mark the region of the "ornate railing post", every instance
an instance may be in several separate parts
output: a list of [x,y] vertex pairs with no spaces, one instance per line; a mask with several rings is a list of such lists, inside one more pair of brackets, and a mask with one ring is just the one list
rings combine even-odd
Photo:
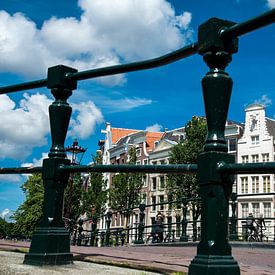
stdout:
[[230,234],[229,239],[232,240],[237,240],[237,220],[236,211],[237,201],[236,203],[237,197],[237,192],[236,194],[235,192],[231,194],[231,203],[232,215],[230,219],[231,223],[230,230]]
[[96,232],[97,234],[96,230],[97,232],[97,217],[94,215],[93,214],[91,221],[92,222],[91,227],[90,243],[90,246],[95,246]]
[[182,211],[183,215],[181,225],[182,225],[182,229],[180,238],[180,242],[187,242],[188,240],[188,238],[186,232],[188,222],[186,217],[187,215],[187,208],[188,200],[186,198],[182,198]]
[[145,213],[144,212],[146,208],[146,205],[142,203],[142,204],[139,205],[140,215],[139,213],[139,218],[138,233],[138,237],[137,241],[133,242],[136,244],[144,244],[143,235],[145,225],[144,224]]
[[105,245],[108,246],[110,245],[110,237],[111,233],[110,228],[112,217],[112,211],[108,211],[106,214],[106,230],[105,241]]
[[199,191],[202,202],[201,225],[201,240],[197,248],[197,255],[192,261],[189,267],[189,275],[205,274],[204,275],[220,274],[235,275],[240,274],[240,270],[238,264],[231,255],[231,248],[227,240],[228,230],[228,217],[229,197],[232,191],[233,178],[229,176],[223,176],[217,172],[217,167],[220,162],[230,163],[234,163],[234,156],[227,154],[227,145],[224,136],[225,125],[228,111],[232,87],[232,79],[224,70],[227,65],[231,60],[231,54],[237,52],[238,48],[238,39],[233,39],[221,40],[220,35],[222,30],[233,25],[233,22],[212,18],[199,27],[198,38],[198,51],[203,57],[210,69],[202,81],[203,93],[208,132],[203,151],[198,158],[198,175]]
[[67,132],[71,114],[71,108],[67,102],[67,100],[72,93],[72,90],[76,89],[77,85],[76,81],[67,81],[64,75],[78,71],[65,66],[59,65],[48,69],[47,86],[51,91],[56,100],[49,106],[50,127],[51,127],[52,146],[48,155],[50,157],[43,161],[42,175],[44,188],[44,198],[42,218],[32,237],[32,241],[29,253],[25,257],[24,264],[43,265],[47,264],[52,265],[59,265],[72,263],[73,257],[70,251],[69,233],[64,226],[64,222],[62,218],[64,189],[68,183],[68,174],[61,173],[58,169],[60,165],[66,165],[70,164],[70,160],[66,159],[64,144]]

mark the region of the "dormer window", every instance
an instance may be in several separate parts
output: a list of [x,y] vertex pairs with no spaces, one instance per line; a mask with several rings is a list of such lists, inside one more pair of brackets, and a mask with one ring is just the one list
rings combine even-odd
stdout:
[[141,155],[141,148],[136,148],[136,157],[140,157]]
[[251,136],[251,141],[252,145],[256,145],[259,144],[259,136],[258,135],[256,136]]

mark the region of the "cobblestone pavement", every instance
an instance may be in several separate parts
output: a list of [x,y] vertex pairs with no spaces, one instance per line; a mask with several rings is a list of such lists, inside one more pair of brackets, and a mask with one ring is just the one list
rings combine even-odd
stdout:
[[[113,264],[124,266],[129,266],[146,270],[157,271],[168,274],[177,271],[187,272],[191,260],[196,255],[196,247],[192,246],[169,246],[136,246],[114,247],[84,247],[72,246],[70,251],[74,254],[75,260],[83,260],[96,263]],[[250,244],[251,245],[237,247],[233,246],[232,250],[234,258],[237,260],[240,266],[242,275],[268,275],[275,274],[275,246],[270,245],[269,248],[263,248]],[[0,249],[14,249],[17,247],[28,247],[30,243],[25,243],[19,242],[13,243],[0,240]]]

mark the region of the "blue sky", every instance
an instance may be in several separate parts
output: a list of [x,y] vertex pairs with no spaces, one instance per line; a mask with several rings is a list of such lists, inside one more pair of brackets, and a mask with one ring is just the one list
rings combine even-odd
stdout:
[[[275,0],[223,0],[219,1],[163,0],[64,0],[57,1],[26,0],[0,0],[0,85],[5,86],[24,81],[46,78],[47,67],[59,64],[67,65],[83,70],[152,58],[172,51],[197,40],[197,30],[199,25],[212,16],[237,22],[241,22],[258,15],[275,7]],[[153,70],[132,73],[94,80],[79,82],[78,87],[69,101],[74,110],[66,144],[71,145],[73,138],[78,138],[80,145],[88,148],[82,164],[91,161],[91,156],[97,149],[97,141],[102,138],[99,130],[104,129],[106,120],[113,126],[140,129],[151,127],[156,130],[171,129],[182,126],[194,115],[204,115],[200,80],[208,70],[201,57],[197,55],[167,66]],[[39,164],[42,158],[46,156],[50,146],[47,106],[51,103],[52,97],[46,89],[35,90],[0,96],[0,147],[1,151],[0,165],[4,167]],[[244,107],[250,103],[259,102],[266,104],[268,117],[274,117],[275,111],[273,107],[275,86],[274,69],[274,50],[275,34],[273,25],[241,37],[239,44],[239,52],[233,56],[233,60],[227,69],[234,81],[229,118],[240,122],[244,121]],[[15,210],[24,198],[20,186],[27,178],[20,176],[0,176],[0,213],[6,208]]]

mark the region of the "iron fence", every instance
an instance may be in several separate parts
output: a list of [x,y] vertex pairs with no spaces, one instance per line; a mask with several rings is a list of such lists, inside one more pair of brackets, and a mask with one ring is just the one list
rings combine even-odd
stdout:
[[[238,52],[238,38],[242,35],[274,23],[275,19],[275,10],[273,9],[268,12],[242,23],[237,24],[233,22],[216,18],[212,18],[198,27],[198,42],[158,58],[144,61],[79,72],[76,69],[61,65],[49,68],[47,78],[35,81],[0,88],[0,94],[15,92],[43,87],[50,89],[55,99],[49,108],[52,143],[48,156],[43,162],[42,167],[32,168],[0,168],[0,174],[34,173],[41,172],[45,189],[42,219],[33,235],[30,251],[25,257],[24,263],[38,265],[49,264],[53,265],[72,263],[73,257],[70,251],[70,239],[62,218],[63,194],[71,172],[121,172],[125,171],[132,172],[184,173],[197,172],[202,207],[201,220],[201,239],[197,248],[197,255],[192,261],[189,267],[189,274],[240,274],[239,266],[231,254],[231,248],[227,240],[228,216],[228,204],[233,182],[232,174],[243,173],[268,172],[272,173],[275,169],[275,162],[246,164],[234,164],[234,157],[227,154],[227,147],[224,136],[224,131],[230,100],[233,81],[225,70],[232,59],[232,55]],[[78,81],[92,78],[154,68],[165,65],[190,56],[197,53],[201,55],[210,69],[202,80],[202,86],[208,132],[203,151],[199,156],[197,165],[161,166],[127,166],[123,165],[111,166],[72,166],[66,156],[64,145],[72,109],[66,101],[77,88]],[[142,237],[138,234],[138,241]]]

